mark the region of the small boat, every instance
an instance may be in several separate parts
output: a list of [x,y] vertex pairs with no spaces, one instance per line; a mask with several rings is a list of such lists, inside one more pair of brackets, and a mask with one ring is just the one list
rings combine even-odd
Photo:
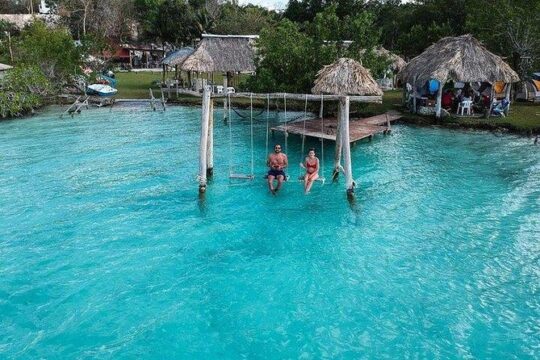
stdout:
[[102,97],[117,95],[115,94],[119,91],[118,90],[108,85],[102,84],[92,84],[87,87],[87,94],[92,95],[93,95],[104,96]]

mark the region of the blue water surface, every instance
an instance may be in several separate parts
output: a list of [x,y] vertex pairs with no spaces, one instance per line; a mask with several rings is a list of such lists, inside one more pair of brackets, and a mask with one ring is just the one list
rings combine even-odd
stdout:
[[[266,115],[255,118],[254,181],[228,180],[229,171],[249,174],[251,157],[249,120],[234,116],[231,141],[220,111],[215,114],[215,174],[204,200],[197,195],[200,107],[169,107],[166,112],[153,112],[141,105],[83,111],[82,115],[59,119],[60,108],[51,108],[33,118],[0,122],[0,358],[13,359],[301,359],[418,358],[441,359],[538,359],[540,355],[540,148],[519,136],[397,125],[390,136],[380,136],[352,147],[354,177],[358,183],[356,204],[347,203],[343,183],[316,185],[307,197],[298,181],[301,141],[292,135],[287,142],[291,179],[277,196],[269,194],[264,180],[266,149]],[[333,145],[324,143],[324,176],[330,177]],[[320,142],[310,140],[306,143],[321,152]],[[281,134],[269,141],[285,144]],[[271,114],[272,125],[284,114]]]

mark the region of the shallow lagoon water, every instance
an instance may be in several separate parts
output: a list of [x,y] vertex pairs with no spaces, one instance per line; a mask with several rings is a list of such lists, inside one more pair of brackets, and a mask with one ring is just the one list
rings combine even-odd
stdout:
[[[315,185],[310,195],[304,197],[301,184],[291,180],[275,198],[268,193],[264,180],[265,116],[255,119],[255,164],[258,177],[254,182],[228,181],[229,161],[237,172],[249,172],[250,153],[249,121],[234,117],[232,148],[229,144],[229,131],[216,113],[215,146],[215,176],[203,201],[197,195],[198,152],[200,107],[169,107],[165,113],[153,112],[144,107],[125,106],[111,109],[93,109],[73,118],[59,119],[60,109],[52,108],[33,118],[0,122],[0,358],[179,358],[184,359],[457,358],[539,358],[540,349],[540,148],[517,136],[397,125],[391,136],[381,136],[352,148],[353,172],[358,184],[356,204],[347,203],[343,184]],[[299,176],[300,139],[291,135],[288,144],[291,179]],[[325,144],[325,176],[329,178],[333,146]],[[315,140],[305,146],[321,147]],[[272,124],[281,116],[272,114]],[[284,143],[278,134],[274,141]]]

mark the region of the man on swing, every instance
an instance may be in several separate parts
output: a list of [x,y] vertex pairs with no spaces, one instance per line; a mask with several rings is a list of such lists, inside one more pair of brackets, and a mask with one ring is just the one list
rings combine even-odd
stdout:
[[[269,154],[268,158],[267,163],[270,169],[267,176],[269,189],[274,196],[276,192],[279,191],[286,176],[284,172],[284,168],[288,166],[288,160],[286,154],[281,152],[281,145],[276,144],[274,148],[274,153]],[[274,180],[277,180],[277,186],[274,190]]]

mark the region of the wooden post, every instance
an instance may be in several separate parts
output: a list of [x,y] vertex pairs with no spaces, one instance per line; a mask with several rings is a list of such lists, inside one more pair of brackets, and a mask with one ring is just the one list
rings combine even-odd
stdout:
[[213,160],[213,124],[214,116],[213,112],[214,108],[214,100],[210,99],[208,115],[208,131],[207,152],[207,156],[206,173],[208,178],[211,178],[213,175],[213,169],[214,165]]
[[343,125],[344,119],[344,110],[342,107],[342,103],[340,99],[339,103],[337,119],[338,120],[336,130],[336,141],[334,159],[334,163],[332,177],[332,181],[334,182],[338,180],[341,167],[341,162],[342,144],[343,144],[341,136],[342,131],[340,130]]
[[436,107],[435,114],[437,119],[440,119],[441,117],[441,109],[442,95],[442,91],[444,84],[442,81],[439,81],[439,88],[437,92]]
[[[505,91],[505,98],[509,103],[510,101],[511,89],[512,83],[507,83],[507,85]],[[509,106],[507,106],[504,112],[507,117],[509,110]]]
[[348,196],[352,196],[354,192],[354,185],[352,173],[351,152],[350,146],[349,125],[349,108],[350,100],[348,96],[345,96],[340,99],[340,106],[342,109],[343,116],[342,117],[342,143],[343,149],[344,167],[346,180],[346,184],[347,192]]
[[202,193],[206,191],[207,181],[207,152],[208,146],[209,124],[209,117],[208,115],[210,110],[211,94],[210,90],[206,87],[204,87],[202,102],[201,127],[200,143],[199,182],[199,193]]
[[387,128],[386,133],[390,133],[391,131],[391,123],[389,118],[388,113],[385,113],[387,125]]
[[488,111],[487,117],[488,119],[490,118],[493,105],[494,101],[495,94],[494,87],[494,83],[492,83],[490,95],[490,105]]
[[227,82],[228,86],[233,86],[233,76],[232,72],[227,72],[226,75]]
[[150,93],[150,104],[153,111],[156,111],[155,100],[155,98],[153,94],[153,90],[151,88],[149,89]]
[[415,75],[413,79],[413,85],[412,83],[413,89],[413,106],[412,113],[417,113],[417,88],[416,84],[417,76]]

